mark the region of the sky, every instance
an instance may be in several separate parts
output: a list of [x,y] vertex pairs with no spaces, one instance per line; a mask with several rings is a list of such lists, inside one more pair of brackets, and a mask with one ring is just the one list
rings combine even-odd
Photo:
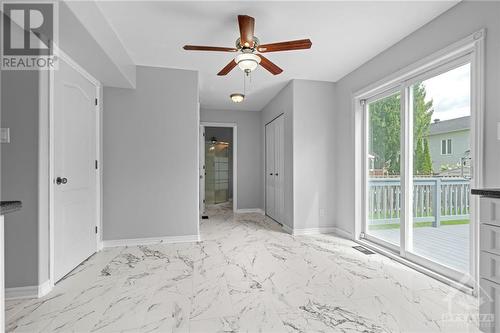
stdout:
[[423,81],[426,91],[426,101],[433,100],[434,113],[431,120],[437,119],[446,120],[470,115],[470,91],[471,87],[470,80],[470,64],[467,64],[427,80]]

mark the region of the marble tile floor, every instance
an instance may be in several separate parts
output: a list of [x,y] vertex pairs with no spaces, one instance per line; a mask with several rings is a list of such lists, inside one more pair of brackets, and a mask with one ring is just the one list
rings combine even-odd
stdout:
[[201,221],[202,242],[108,248],[94,255],[57,284],[53,291],[41,299],[8,301],[6,307],[7,332],[477,332],[477,300],[405,266],[377,254],[368,256],[352,249],[353,242],[331,235],[305,236],[292,236],[284,233],[278,224],[259,214],[234,214],[226,206],[208,208],[210,219]]

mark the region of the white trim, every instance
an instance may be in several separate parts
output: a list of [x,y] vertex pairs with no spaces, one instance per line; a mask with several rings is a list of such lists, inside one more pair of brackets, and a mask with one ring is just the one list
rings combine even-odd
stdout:
[[23,299],[40,298],[48,294],[52,289],[51,281],[49,279],[43,283],[37,286],[27,286],[23,287],[5,288],[5,299],[8,300],[19,299]]
[[308,235],[330,234],[337,232],[335,231],[338,231],[338,228],[334,227],[319,227],[315,228],[294,228],[291,234],[295,236]]
[[[98,227],[98,232],[96,235],[96,252],[102,249],[102,177],[102,119],[103,101],[102,103],[103,88],[100,82],[91,75],[68,55],[57,46],[55,46],[56,55],[84,77],[96,87],[95,95],[98,100],[97,106],[95,106],[96,112],[96,157],[99,164],[96,175],[97,189],[96,218],[96,227]],[[54,266],[55,262],[54,225],[54,184],[52,180],[55,179],[54,166],[54,94],[54,71],[50,71],[49,78],[49,175],[48,179],[49,191],[49,282],[51,289],[55,284],[55,273]]]
[[293,228],[292,228],[289,226],[285,224],[282,224],[282,229],[287,233],[291,235],[293,235]]
[[332,229],[332,233],[343,238],[350,239],[348,240],[353,240],[353,234],[350,232],[337,227],[333,227]]
[[249,209],[238,209],[234,212],[239,214],[246,213],[257,213],[263,215],[265,215],[265,213],[263,209],[259,208],[253,208]]
[[[200,126],[204,127],[204,131],[206,127],[226,127],[233,128],[233,152],[232,150],[233,158],[233,212],[237,213],[238,207],[238,194],[237,177],[238,167],[237,169],[238,154],[237,147],[238,149],[237,132],[237,123],[211,122],[200,122]],[[200,149],[205,149],[205,147],[200,147]],[[200,197],[198,192],[198,198]]]
[[54,51],[56,55],[56,60],[57,58],[61,58],[63,60],[74,69],[83,76],[94,85],[96,86],[100,86],[101,85],[99,81],[90,74],[66,53],[56,45],[55,44],[55,49]]
[[157,244],[167,244],[189,242],[197,242],[201,241],[200,235],[184,235],[182,236],[173,236],[161,237],[141,238],[129,239],[107,240],[103,240],[103,248],[126,246],[135,246]]
[[37,298],[38,296],[38,286],[28,286],[24,287],[5,288],[5,300],[20,299]]
[[38,296],[39,298],[44,296],[48,294],[53,288],[53,287],[50,280],[46,280],[45,282],[38,286]]
[[[451,69],[466,59],[471,65],[472,92],[471,97],[471,147],[473,162],[474,177],[471,181],[471,187],[481,187],[483,174],[483,155],[484,89],[484,50],[485,30],[482,29],[457,42],[450,45],[413,64],[406,67],[387,77],[364,88],[353,95],[355,157],[354,155],[355,169],[355,232],[354,237],[356,241],[368,242],[360,238],[367,215],[365,186],[366,182],[366,142],[364,142],[366,130],[365,108],[362,102],[371,97],[398,88],[402,93],[401,98],[403,111],[408,108],[403,104],[408,97],[408,85],[414,81],[446,68]],[[471,272],[474,276],[467,283],[473,280],[478,281],[478,222],[478,198],[474,197],[471,200],[471,235],[472,243],[470,256],[471,260]],[[434,263],[428,267],[437,271],[427,275],[435,276],[445,272],[452,277],[458,278],[455,274],[451,274]],[[411,185],[411,179],[407,179],[411,173],[410,165],[406,165],[402,176],[402,185]],[[406,261],[410,258],[415,262],[410,266],[429,264],[424,258],[417,257],[410,253]],[[397,256],[405,256],[404,245],[409,238],[401,239],[401,249]],[[411,123],[406,120],[402,119],[402,130],[410,128]],[[401,225],[410,232],[406,222],[402,218]],[[405,200],[405,205],[408,210],[412,208]],[[410,159],[401,157],[407,164]],[[462,281],[453,283],[460,285]],[[405,213],[411,216],[411,211]],[[477,285],[473,287],[477,290]]]

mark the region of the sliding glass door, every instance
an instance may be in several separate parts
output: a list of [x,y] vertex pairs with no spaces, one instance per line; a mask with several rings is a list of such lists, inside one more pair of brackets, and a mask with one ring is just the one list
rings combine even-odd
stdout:
[[473,226],[471,219],[470,181],[472,177],[471,143],[471,67],[469,58],[465,57],[421,74],[396,86],[388,92],[374,96],[364,101],[365,125],[365,219],[363,234],[364,238],[379,244],[410,260],[455,279],[464,281],[463,278],[473,276],[473,265],[471,261]]
[[401,143],[400,139],[401,131],[401,95],[399,91],[392,91],[381,95],[375,96],[366,102],[367,128],[367,154],[366,158],[368,186],[367,197],[368,212],[366,228],[366,237],[373,237],[374,240],[394,249],[399,248],[400,242],[401,210]]

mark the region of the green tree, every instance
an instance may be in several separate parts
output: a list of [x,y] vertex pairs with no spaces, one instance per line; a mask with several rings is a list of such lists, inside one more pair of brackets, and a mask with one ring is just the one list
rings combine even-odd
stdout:
[[[369,136],[369,149],[370,153],[373,157],[373,165],[375,169],[384,169],[390,174],[396,175],[400,173],[400,131],[401,127],[400,94],[398,93],[369,104],[370,131]],[[413,126],[414,144],[414,174],[423,175],[427,175],[432,173],[432,165],[428,139],[433,111],[433,101],[425,101],[426,93],[424,85],[420,83],[413,86],[412,90],[413,98],[414,122]]]
[[414,85],[412,90],[413,96],[414,123],[413,124],[414,146],[414,175],[428,175],[432,174],[432,165],[428,139],[430,131],[430,127],[433,111],[433,101],[431,100],[427,102],[425,101],[426,97],[426,93],[425,86],[420,83]]

